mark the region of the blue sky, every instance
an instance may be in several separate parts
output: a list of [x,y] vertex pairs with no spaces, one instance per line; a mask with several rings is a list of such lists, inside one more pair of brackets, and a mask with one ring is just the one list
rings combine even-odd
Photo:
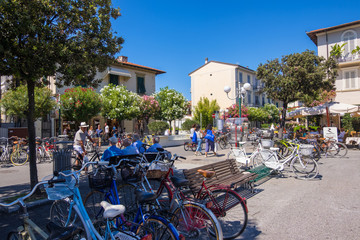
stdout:
[[290,0],[286,1],[237,1],[231,0],[215,1],[185,0],[181,1],[161,0],[113,0],[114,5],[120,7],[122,16],[113,22],[113,29],[126,40],[119,55],[128,56],[130,62],[155,68],[168,72],[157,76],[156,85],[157,89],[167,86],[175,89],[184,94],[187,99],[191,101],[190,88],[190,78],[188,74],[204,64],[206,57],[212,60],[242,65],[255,70],[259,64],[295,52],[301,52],[307,49],[316,51],[316,45],[306,36],[307,31],[333,26],[353,21],[360,20],[360,1],[331,1],[294,1]]

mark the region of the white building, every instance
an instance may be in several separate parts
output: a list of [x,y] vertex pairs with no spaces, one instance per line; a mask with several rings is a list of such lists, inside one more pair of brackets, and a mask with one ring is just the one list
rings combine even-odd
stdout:
[[344,51],[338,60],[339,66],[338,76],[335,83],[337,95],[335,101],[349,104],[360,105],[360,53],[352,54],[352,51],[358,46],[360,46],[360,20],[353,22],[326,28],[311,31],[306,33],[309,37],[316,45],[318,49],[318,55],[326,58],[330,57],[330,52],[335,44],[341,45],[345,42]]
[[269,99],[260,91],[263,85],[260,80],[256,78],[256,72],[250,68],[241,66],[240,65],[215,61],[208,61],[206,58],[205,64],[188,74],[191,78],[191,98],[192,110],[197,104],[201,97],[207,97],[210,101],[216,99],[222,111],[234,104],[239,102],[239,99],[230,100],[224,91],[224,86],[230,86],[232,90],[229,94],[229,97],[234,98],[240,82],[241,86],[245,83],[250,83],[252,88],[248,91],[243,104],[249,107],[257,107],[262,106],[267,103],[273,102]]

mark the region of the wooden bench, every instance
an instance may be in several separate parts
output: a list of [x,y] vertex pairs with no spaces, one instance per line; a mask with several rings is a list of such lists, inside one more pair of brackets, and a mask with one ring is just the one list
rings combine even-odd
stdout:
[[200,188],[203,181],[203,177],[196,171],[199,169],[214,171],[215,175],[211,178],[206,180],[206,185],[208,186],[216,184],[228,185],[232,188],[242,185],[249,186],[251,187],[251,180],[253,180],[257,177],[257,173],[244,172],[240,172],[240,171],[236,163],[235,159],[230,159],[214,163],[195,168],[182,170],[186,179],[189,180],[189,186],[192,192],[194,193],[198,192]]

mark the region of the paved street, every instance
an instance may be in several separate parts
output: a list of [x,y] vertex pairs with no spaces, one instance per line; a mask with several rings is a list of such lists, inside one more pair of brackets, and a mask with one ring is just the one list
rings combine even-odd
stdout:
[[[274,177],[257,187],[257,193],[248,199],[249,219],[248,227],[239,239],[357,239],[360,232],[360,209],[359,205],[360,189],[359,185],[360,177],[359,171],[360,167],[360,150],[349,150],[348,156],[343,159],[321,159],[319,163],[321,177],[312,181],[304,181],[293,178],[291,173],[287,173],[282,177]],[[27,183],[29,179],[28,166],[18,167],[0,168],[0,197],[11,195],[27,188]],[[192,152],[186,152],[181,146],[168,148],[172,153],[176,153],[187,157],[187,159],[175,164],[178,169],[190,168],[225,159],[226,150],[219,151],[219,157],[211,156],[207,158],[203,156],[194,156]],[[19,222],[17,213],[8,214],[0,213],[0,219],[1,239],[5,239],[6,233],[15,227]],[[45,224],[49,215],[50,204],[30,209],[30,216],[41,225]],[[39,164],[39,178],[51,174],[52,164]]]

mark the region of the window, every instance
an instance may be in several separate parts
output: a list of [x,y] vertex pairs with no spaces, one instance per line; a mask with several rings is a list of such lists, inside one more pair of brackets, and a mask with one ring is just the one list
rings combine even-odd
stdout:
[[279,105],[276,101],[276,106],[278,109]]
[[110,78],[109,83],[115,85],[115,86],[119,85],[119,76],[117,75],[110,74]]
[[252,97],[250,92],[248,95],[248,104],[251,104],[251,97]]
[[242,83],[243,81],[243,76],[242,72],[239,72],[239,82]]
[[266,105],[265,104],[265,99],[266,98],[262,97],[262,106]]
[[141,94],[145,94],[146,92],[145,85],[145,81],[144,77],[137,77],[137,93]]
[[260,105],[259,101],[259,97],[257,96],[255,96],[255,103],[256,105]]
[[356,80],[355,82],[356,78],[355,71],[346,71],[345,73],[344,71],[345,87],[343,88],[348,89],[352,89],[356,88],[356,84],[355,86]]
[[355,41],[357,37],[357,36],[356,32],[352,30],[348,30],[343,33],[341,39],[343,43],[346,43],[344,47],[344,54],[346,58],[349,55],[351,55],[351,51],[355,48]]
[[249,74],[247,77],[247,82],[250,83],[251,83],[251,78]]

